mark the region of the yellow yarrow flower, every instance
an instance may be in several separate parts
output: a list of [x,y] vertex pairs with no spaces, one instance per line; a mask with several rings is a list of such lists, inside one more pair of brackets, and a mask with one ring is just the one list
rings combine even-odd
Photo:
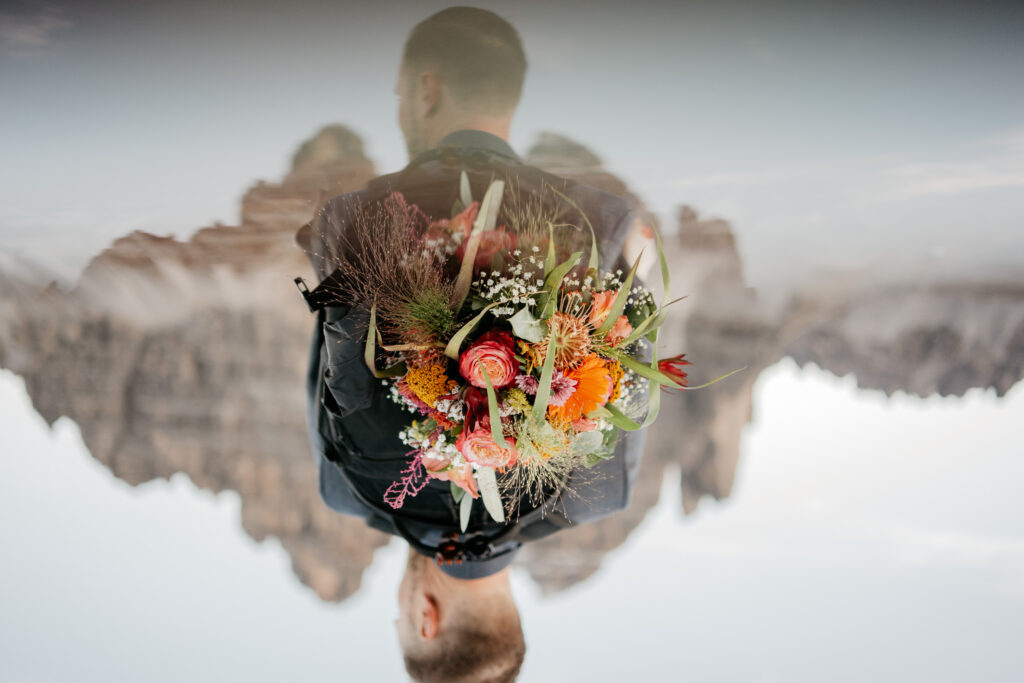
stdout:
[[625,374],[619,361],[610,361],[606,366],[613,383],[613,389],[607,403],[613,403],[621,394],[621,380]]
[[420,367],[411,367],[405,377],[406,383],[419,399],[432,408],[440,398],[454,393],[459,385],[446,374],[444,365],[440,363],[433,363]]

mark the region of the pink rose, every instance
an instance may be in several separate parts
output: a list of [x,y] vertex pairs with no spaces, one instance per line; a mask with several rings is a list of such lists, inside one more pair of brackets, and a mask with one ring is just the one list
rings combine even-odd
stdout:
[[503,448],[494,441],[489,427],[480,427],[472,431],[464,430],[459,436],[455,445],[466,460],[481,466],[498,468],[511,466],[515,462],[517,455],[515,447]]
[[451,459],[450,457],[436,451],[427,451],[421,457],[421,461],[428,474],[433,474],[440,473],[448,468],[451,464]]
[[518,364],[511,346],[501,341],[493,340],[477,341],[460,355],[459,366],[460,374],[473,386],[480,388],[486,388],[484,374],[485,369],[492,386],[496,389],[502,388],[512,383],[518,370]]
[[606,321],[618,292],[611,290],[594,293],[592,299],[589,321],[595,329]]
[[[516,235],[509,232],[503,226],[494,230],[483,231],[479,236],[479,246],[474,261],[475,270],[489,269],[495,255],[501,251],[513,249],[516,245]],[[469,238],[461,244],[456,252],[456,258],[462,261],[469,241]]]
[[626,339],[632,333],[632,328],[627,317],[624,315],[618,318],[606,337],[607,343],[614,345]]
[[467,463],[462,467],[458,467],[436,473],[428,471],[428,476],[443,481],[449,481],[465,491],[475,499],[479,496],[476,479],[471,465]]

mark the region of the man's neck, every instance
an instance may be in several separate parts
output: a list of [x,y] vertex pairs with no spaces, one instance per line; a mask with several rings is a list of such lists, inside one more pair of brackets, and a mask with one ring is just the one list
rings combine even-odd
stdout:
[[437,135],[432,146],[436,146],[442,138],[453,132],[469,129],[478,130],[492,134],[508,142],[510,130],[510,119],[506,117],[474,117],[473,119],[453,123],[442,128]]

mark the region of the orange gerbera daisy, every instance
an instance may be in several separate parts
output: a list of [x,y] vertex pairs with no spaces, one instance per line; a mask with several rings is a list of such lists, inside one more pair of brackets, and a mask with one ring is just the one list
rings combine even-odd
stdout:
[[548,416],[561,423],[572,423],[597,408],[606,405],[613,391],[614,383],[605,361],[595,354],[589,354],[578,366],[565,373],[567,377],[577,381],[575,390],[561,406],[548,406]]

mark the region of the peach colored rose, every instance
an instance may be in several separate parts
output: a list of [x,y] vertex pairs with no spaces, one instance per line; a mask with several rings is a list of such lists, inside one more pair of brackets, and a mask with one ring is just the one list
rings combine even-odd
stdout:
[[449,481],[465,491],[475,499],[479,496],[476,479],[471,465],[467,463],[461,467],[456,467],[437,473],[428,471],[428,476],[443,481]]
[[492,386],[496,389],[503,388],[513,382],[518,369],[518,363],[511,348],[500,340],[490,340],[475,343],[460,355],[459,370],[461,375],[473,386],[484,389],[486,385],[484,374],[485,369]]
[[607,342],[613,345],[617,344],[628,337],[632,333],[632,328],[627,317],[623,315],[618,318],[606,337]]
[[459,436],[455,445],[466,460],[481,466],[498,468],[511,466],[515,462],[517,455],[515,447],[503,448],[494,441],[490,428],[481,426],[472,431],[463,431]]
[[618,291],[608,291],[594,293],[592,299],[589,321],[595,329],[605,322],[610,312]]
[[440,473],[447,469],[451,464],[451,459],[450,457],[436,451],[427,451],[421,457],[421,461],[428,474]]

